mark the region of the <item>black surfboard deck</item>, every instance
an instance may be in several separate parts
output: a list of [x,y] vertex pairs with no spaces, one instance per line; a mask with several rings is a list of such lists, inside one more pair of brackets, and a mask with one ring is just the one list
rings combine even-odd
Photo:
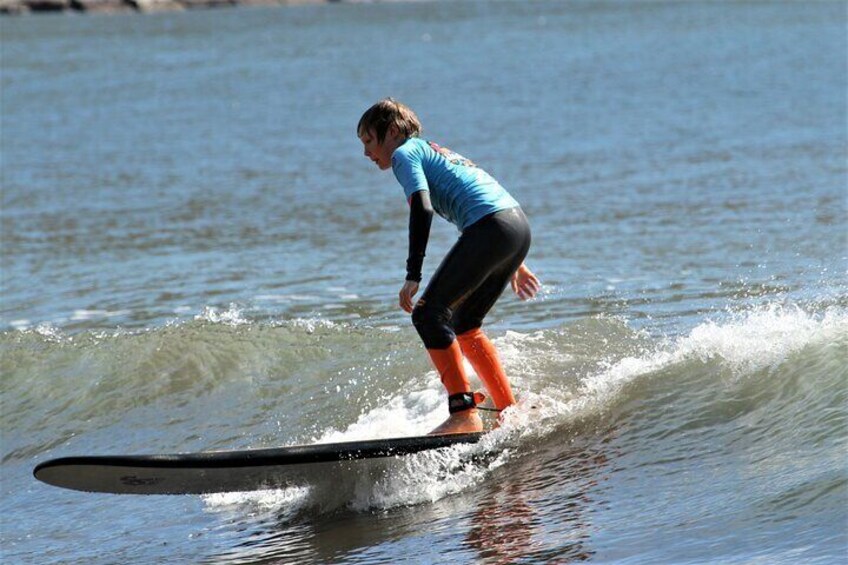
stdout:
[[34,469],[34,478],[51,485],[80,491],[122,494],[200,494],[259,490],[303,484],[331,473],[349,470],[360,460],[401,456],[454,445],[478,442],[484,433],[472,433],[422,436],[235,451],[219,451],[179,454],[64,457],[43,462]]

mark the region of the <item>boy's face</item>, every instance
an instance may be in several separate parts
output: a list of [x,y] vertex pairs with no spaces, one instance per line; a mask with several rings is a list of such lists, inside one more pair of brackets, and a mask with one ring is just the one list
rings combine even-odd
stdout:
[[364,147],[364,155],[371,160],[382,170],[388,170],[391,166],[391,158],[393,153],[402,142],[397,130],[395,127],[390,127],[383,142],[379,144],[376,134],[373,129],[360,134],[359,137]]

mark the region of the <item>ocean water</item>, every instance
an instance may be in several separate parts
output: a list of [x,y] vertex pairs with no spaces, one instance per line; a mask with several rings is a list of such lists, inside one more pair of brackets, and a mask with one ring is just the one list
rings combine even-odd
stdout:
[[[848,561],[848,11],[843,2],[785,3],[533,2],[347,4],[101,17],[61,15],[0,19],[0,147],[2,151],[0,395],[0,558],[5,563],[840,563]],[[537,299],[524,303],[506,293],[486,321],[520,399],[483,443],[416,455],[287,489],[203,496],[127,497],[64,491],[34,481],[31,468],[47,458],[83,454],[151,453],[258,447],[423,434],[445,417],[445,394],[396,298],[404,275],[407,207],[396,182],[365,159],[354,129],[362,110],[389,94],[416,108],[428,138],[457,150],[490,171],[521,201],[535,232],[528,263],[545,285]],[[425,265],[425,279],[457,236],[454,227],[436,221]]]

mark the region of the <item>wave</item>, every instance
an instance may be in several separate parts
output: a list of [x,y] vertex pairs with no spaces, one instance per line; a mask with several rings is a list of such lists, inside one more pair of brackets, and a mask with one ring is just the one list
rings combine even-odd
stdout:
[[[816,464],[832,474],[838,474],[840,446],[844,450],[848,372],[848,317],[832,309],[818,317],[796,308],[770,307],[735,316],[724,323],[706,322],[681,338],[654,343],[642,332],[630,331],[623,319],[595,318],[562,328],[526,334],[508,333],[496,340],[517,386],[535,391],[521,393],[519,404],[506,412],[503,424],[480,445],[459,447],[449,452],[417,455],[346,486],[333,481],[333,487],[298,490],[298,508],[335,509],[341,506],[357,509],[388,508],[437,500],[477,485],[498,469],[539,451],[561,452],[566,446],[585,445],[568,453],[573,465],[583,465],[595,455],[587,445],[616,437],[618,448],[640,453],[638,467],[667,464],[670,455],[692,463],[718,452],[765,462],[777,452],[798,453],[803,445],[816,445]],[[330,428],[313,441],[341,441],[391,435],[399,429],[420,431],[440,420],[443,402],[436,386],[395,395],[379,408],[366,412],[343,429]],[[280,494],[235,494],[225,504],[266,505]],[[671,446],[655,459],[650,452],[663,441]],[[206,498],[211,509],[221,504],[221,498]],[[775,496],[775,504],[791,504],[791,498]],[[824,486],[832,485],[841,479],[829,477]],[[479,460],[481,455],[493,452],[499,455]],[[790,473],[794,467],[786,464],[781,473]],[[291,512],[291,500],[283,499]]]
[[[310,320],[254,323],[235,312],[210,312],[193,321],[139,332],[93,332],[67,336],[49,326],[1,334],[4,463],[31,461],[51,453],[184,451],[254,447],[424,434],[444,417],[444,393],[411,329],[375,328]],[[831,448],[845,437],[848,381],[848,314],[839,306],[812,313],[797,307],[772,305],[702,323],[683,336],[656,338],[644,330],[633,330],[624,318],[600,316],[532,333],[507,332],[495,338],[520,401],[504,413],[501,426],[480,445],[404,458],[366,481],[290,492],[208,497],[209,508],[232,506],[234,500],[279,511],[297,498],[303,508],[385,508],[435,500],[478,484],[497,469],[534,451],[613,436],[629,450],[647,454],[659,442],[680,442],[680,457],[690,457],[709,442],[721,451],[743,446],[751,457],[764,457],[779,444],[786,449],[811,443]],[[500,453],[480,464],[480,454]],[[640,465],[651,465],[651,456],[642,456]]]

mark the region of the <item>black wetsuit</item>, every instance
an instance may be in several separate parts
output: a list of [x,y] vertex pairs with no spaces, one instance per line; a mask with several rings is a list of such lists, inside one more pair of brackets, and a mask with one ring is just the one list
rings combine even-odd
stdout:
[[[487,215],[464,229],[460,237],[435,272],[412,313],[412,320],[427,349],[443,349],[449,347],[456,336],[480,327],[484,318],[508,285],[512,276],[525,259],[531,243],[530,227],[521,208],[513,207]],[[429,234],[433,210],[427,191],[420,191],[413,194],[410,200],[410,241],[407,265],[407,280],[421,281],[421,268]]]

